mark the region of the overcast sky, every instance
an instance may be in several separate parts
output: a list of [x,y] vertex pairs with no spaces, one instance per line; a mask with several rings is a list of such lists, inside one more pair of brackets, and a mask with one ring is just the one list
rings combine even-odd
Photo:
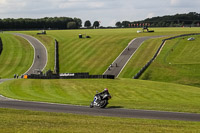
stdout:
[[0,0],[0,18],[31,18],[54,17],[62,17],[60,16],[70,17],[74,18],[75,17],[82,19],[83,23],[87,20],[89,20],[93,23],[95,21],[101,21],[101,26],[114,26],[117,21],[121,21],[125,20],[132,21],[142,20],[151,17],[167,15],[173,15],[178,13],[182,13],[195,12],[200,13],[200,0],[190,0],[192,1],[186,0]]

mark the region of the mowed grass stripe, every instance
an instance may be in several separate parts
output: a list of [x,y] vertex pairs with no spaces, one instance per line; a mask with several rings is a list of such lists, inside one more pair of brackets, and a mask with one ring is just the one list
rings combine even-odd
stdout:
[[[72,42],[63,46],[62,44],[60,48],[61,49],[60,53],[63,53],[61,54],[60,55],[60,60],[61,72],[64,72],[65,69],[68,68],[68,71],[72,71],[74,63],[78,62],[81,57],[85,55],[84,54],[83,51],[88,47],[90,46],[86,45],[87,43],[88,42],[84,42],[80,41],[80,42],[73,44]],[[64,51],[62,51],[62,49],[65,49],[65,46],[71,46],[70,48]]]
[[[77,71],[81,71],[82,66],[81,63],[83,63],[83,58],[81,57],[85,57],[87,53],[87,50],[88,52],[91,48],[91,46],[89,45],[82,45],[82,47],[75,48],[77,49],[77,50],[76,54],[75,52],[73,58],[70,58],[71,61],[70,62],[68,65],[70,66],[69,70],[73,71],[71,72]],[[63,71],[64,73],[64,70]]]
[[28,70],[32,63],[33,59],[33,49],[27,41],[21,38],[10,34],[7,34],[3,33],[5,34],[0,34],[1,37],[3,42],[3,49],[2,53],[0,57],[0,77],[3,78],[9,78],[13,77],[14,74],[18,74],[20,75],[24,73]]
[[[88,46],[90,45],[91,46],[83,50],[83,52],[85,56],[78,60],[81,62],[76,65],[79,66],[83,68],[83,70],[85,70],[91,73],[91,74],[95,74],[96,72],[96,70],[100,70],[98,69],[95,70],[93,66],[93,63],[101,58],[101,55],[107,55],[107,57],[109,57],[109,53],[108,55],[109,52],[107,52],[105,47],[109,47],[105,44],[104,43],[104,41],[105,41],[105,43],[107,39],[111,39],[112,37],[106,39],[102,39],[105,40],[103,41],[101,41],[100,45],[96,45],[96,41],[92,42],[94,43],[88,44]],[[103,62],[99,62],[99,61],[95,63],[98,63],[100,67],[100,64]],[[102,73],[98,73],[96,74],[100,74]],[[93,70],[95,71],[91,71],[92,70]],[[99,51],[99,55],[98,53]],[[102,50],[104,51],[101,51]]]
[[89,105],[97,91],[101,92],[104,88],[108,88],[113,98],[109,102],[109,106],[114,107],[118,107],[136,109],[159,110],[170,111],[187,112],[191,112],[200,113],[200,109],[199,105],[200,99],[200,90],[198,87],[194,87],[175,84],[148,81],[128,79],[120,79],[112,80],[100,79],[102,80],[94,79],[88,80],[90,79],[63,80],[29,80],[22,79],[18,80],[14,80],[5,82],[0,86],[0,94],[9,97],[26,100],[58,103],[69,104],[84,105],[89,106]]

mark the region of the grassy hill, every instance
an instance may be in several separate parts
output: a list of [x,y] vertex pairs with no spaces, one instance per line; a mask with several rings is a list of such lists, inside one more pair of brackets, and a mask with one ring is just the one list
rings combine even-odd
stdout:
[[3,46],[3,50],[1,55],[0,56],[0,77],[3,78],[13,78],[14,73],[15,74],[19,74],[19,75],[23,74],[31,67],[33,60],[33,55],[34,55],[32,46],[25,40],[17,36],[11,35],[13,34],[0,33],[0,37],[2,38]]
[[200,36],[192,36],[196,38],[196,40],[194,41],[189,41],[186,39],[190,37],[178,38],[173,40],[167,41],[162,51],[158,57],[147,70],[142,76],[141,79],[159,81],[176,83],[189,85],[196,86],[200,87],[200,58],[200,47],[199,42],[200,40]]
[[[49,61],[47,65],[46,70],[54,68],[54,39],[58,40],[60,46],[59,50],[60,56],[60,68],[61,72],[89,72],[92,74],[102,74],[107,68],[115,59],[128,44],[131,40],[137,37],[145,36],[164,35],[174,35],[194,32],[198,32],[198,28],[154,28],[155,33],[145,33],[137,34],[136,31],[142,29],[134,29],[105,29],[75,30],[71,30],[47,31],[47,35],[36,35],[37,31],[31,31],[21,32],[24,33],[29,34],[37,38],[44,43],[47,48],[49,56]],[[89,39],[79,39],[78,36],[79,34],[88,35],[92,37]],[[132,77],[129,75],[123,74],[122,78],[123,77]],[[153,41],[157,43],[161,42]]]
[[[24,79],[8,81],[4,83],[0,84],[0,94],[13,98],[25,100],[72,104],[89,106],[96,92],[108,88],[113,97],[110,101],[108,107],[117,108],[127,108],[138,109],[159,110],[200,113],[200,109],[199,105],[200,101],[200,94],[198,70],[199,54],[199,49],[198,45],[199,37],[196,37],[197,41],[189,42],[184,39],[178,39],[167,42],[162,52],[159,56],[142,77],[142,79],[155,80],[157,81],[138,80],[130,79],[152,56],[160,44],[162,39],[154,39],[146,41],[134,55],[121,74],[119,79],[111,80],[94,79],[90,80],[86,79],[70,80],[24,80]],[[73,72],[88,71],[93,74],[102,74],[105,70],[133,38],[141,36],[164,35],[172,35],[199,32],[199,28],[155,28],[156,33],[146,33],[136,34],[137,29],[87,30],[48,31],[46,35],[36,35],[37,31],[31,31],[21,32],[37,37],[40,41],[44,43],[47,48],[49,57],[48,63],[46,69],[53,69],[54,65],[54,39],[58,39],[60,46],[61,72]],[[98,132],[100,127],[109,132],[164,132],[199,132],[199,122],[168,121],[137,119],[133,119],[106,117],[97,117],[78,115],[54,113],[47,113],[5,109],[0,109],[1,116],[0,127],[0,132],[10,132],[14,131],[19,132],[55,132],[63,132],[67,131],[76,132],[83,132],[85,131]],[[1,38],[3,38],[10,42],[8,46],[22,39],[9,35]],[[91,39],[78,39],[78,34],[86,34],[91,36]],[[4,69],[4,73],[13,68],[13,64],[9,69]],[[181,85],[176,83],[195,85],[193,86]],[[0,64],[2,59],[0,55]],[[14,47],[12,51],[16,50]]]
[[[133,38],[137,37],[138,35],[131,30],[127,29],[119,30],[104,30],[99,29],[95,30],[75,30],[47,31],[47,35],[43,35],[37,36],[36,33],[38,32],[23,32],[34,36],[43,42],[48,48],[49,56],[52,56],[48,59],[52,61],[52,60],[54,56],[54,39],[58,40],[59,44],[60,64],[60,71],[63,72],[89,72],[92,74],[102,74],[113,61],[121,52]],[[85,39],[79,39],[78,36],[79,34],[88,35],[92,37],[89,39],[83,38]],[[46,69],[53,69],[54,67],[54,62],[48,62]]]
[[199,104],[200,100],[200,88],[175,84],[148,81],[128,79],[118,79],[114,80],[98,79],[87,79],[65,80],[34,80],[29,79],[29,80],[22,79],[20,80],[16,80],[8,81],[0,85],[0,94],[10,97],[18,99],[34,101],[38,101],[69,104],[84,105],[89,106],[93,98],[97,91],[101,92],[104,88],[108,88],[113,97],[110,102],[109,106],[113,107],[128,108],[137,109],[160,110],[170,111],[191,112],[196,112],[200,113],[200,108]]

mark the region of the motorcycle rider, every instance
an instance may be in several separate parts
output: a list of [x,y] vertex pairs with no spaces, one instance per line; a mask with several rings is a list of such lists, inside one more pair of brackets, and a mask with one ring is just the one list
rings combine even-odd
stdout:
[[104,92],[97,93],[94,98],[93,102],[91,102],[90,107],[91,108],[96,107],[105,108],[107,106],[109,98],[110,100],[111,98],[111,97],[110,93],[109,93],[107,88],[106,88],[102,91]]
[[100,97],[100,101],[102,99],[105,94],[109,94],[108,89],[106,87],[103,92],[96,94],[96,96]]

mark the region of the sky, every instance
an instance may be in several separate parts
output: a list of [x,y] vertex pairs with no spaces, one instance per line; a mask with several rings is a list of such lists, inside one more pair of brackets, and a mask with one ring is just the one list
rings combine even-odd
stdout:
[[7,18],[32,18],[55,17],[70,17],[75,18],[73,17],[79,18],[83,21],[83,25],[86,20],[90,20],[92,24],[95,21],[101,21],[100,26],[115,26],[116,21],[136,21],[158,16],[171,15],[184,13],[195,12],[200,13],[200,0],[190,0],[192,1],[186,0],[0,0],[0,19]]

